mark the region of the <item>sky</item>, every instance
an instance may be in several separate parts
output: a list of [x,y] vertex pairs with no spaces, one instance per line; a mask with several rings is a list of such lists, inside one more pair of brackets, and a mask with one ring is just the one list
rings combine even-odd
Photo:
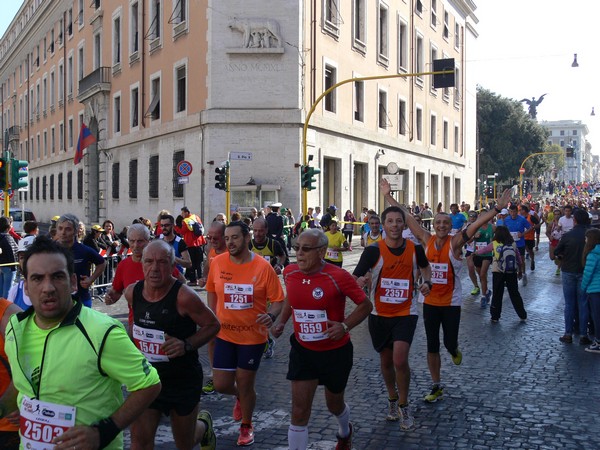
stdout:
[[[480,37],[472,44],[467,61],[467,72],[471,74],[479,85],[502,96],[518,100],[546,95],[538,108],[538,120],[580,120],[589,127],[590,133],[587,137],[592,146],[592,153],[600,155],[600,90],[597,85],[600,80],[600,56],[597,43],[600,12],[600,2],[593,0],[475,0],[477,7],[475,14],[480,21],[476,27]],[[579,65],[576,69],[571,66],[576,52]],[[589,116],[594,106],[597,116]]]
[[[477,6],[475,13],[480,22],[475,26],[479,36],[467,50],[467,73],[481,86],[502,96],[518,100],[546,95],[538,108],[538,120],[580,120],[589,127],[590,133],[587,138],[592,145],[592,153],[600,154],[600,90],[597,85],[600,78],[600,53],[597,48],[598,36],[592,32],[599,26],[600,4],[597,0],[474,0]],[[0,15],[0,35],[2,35],[21,5],[22,0],[1,0],[4,13]],[[579,68],[571,67],[575,52],[578,56]],[[596,108],[597,116],[590,116],[592,107]],[[475,96],[476,92],[466,93]]]

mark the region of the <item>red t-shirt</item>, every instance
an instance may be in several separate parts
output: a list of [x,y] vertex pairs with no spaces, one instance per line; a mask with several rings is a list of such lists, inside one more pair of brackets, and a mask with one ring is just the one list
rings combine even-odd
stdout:
[[312,274],[304,274],[295,263],[284,268],[284,277],[289,303],[292,308],[292,318],[294,322],[294,333],[299,344],[308,349],[318,351],[332,350],[343,346],[351,339],[348,333],[341,340],[333,341],[323,334],[327,327],[327,321],[343,322],[345,315],[346,296],[358,305],[367,300],[366,294],[358,285],[350,273],[332,264],[324,264],[320,271]]

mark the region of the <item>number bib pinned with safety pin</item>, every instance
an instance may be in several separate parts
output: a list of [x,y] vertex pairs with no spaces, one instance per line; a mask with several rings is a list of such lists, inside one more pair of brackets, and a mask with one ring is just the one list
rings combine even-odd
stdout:
[[52,449],[56,446],[51,443],[54,438],[61,435],[70,428],[75,425],[76,407],[58,404],[32,399],[24,396],[20,408],[20,424],[21,444],[22,448],[34,450],[48,450]]
[[251,284],[244,284],[224,283],[224,305],[225,309],[236,310],[253,309],[253,290],[254,286]]
[[405,279],[382,278],[380,282],[381,290],[380,301],[384,303],[400,304],[409,299],[409,280]]
[[448,285],[448,271],[449,267],[448,263],[430,263],[432,275],[431,282],[432,280],[432,284],[439,284]]
[[144,328],[134,324],[132,331],[133,339],[136,346],[149,362],[167,362],[169,359],[161,348],[165,341],[164,331]]
[[327,312],[324,310],[305,310],[295,309],[293,312],[294,330],[299,340],[306,342],[311,342],[323,340],[329,337],[324,333],[327,329]]

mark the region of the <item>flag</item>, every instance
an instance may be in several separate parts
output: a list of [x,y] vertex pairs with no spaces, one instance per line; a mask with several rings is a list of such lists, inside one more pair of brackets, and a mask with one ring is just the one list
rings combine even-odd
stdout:
[[77,165],[83,158],[83,153],[84,149],[93,144],[96,143],[96,139],[93,135],[88,127],[82,122],[77,145],[76,152],[74,158],[74,164]]

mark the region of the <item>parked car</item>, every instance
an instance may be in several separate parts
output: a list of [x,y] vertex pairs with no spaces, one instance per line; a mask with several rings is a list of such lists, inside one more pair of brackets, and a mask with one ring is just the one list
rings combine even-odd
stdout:
[[[13,219],[13,227],[16,233],[23,234],[23,223],[26,221],[36,221],[35,216],[31,210],[26,209],[24,210],[16,208],[9,208],[9,214]],[[24,214],[24,221],[23,218],[23,212]]]

